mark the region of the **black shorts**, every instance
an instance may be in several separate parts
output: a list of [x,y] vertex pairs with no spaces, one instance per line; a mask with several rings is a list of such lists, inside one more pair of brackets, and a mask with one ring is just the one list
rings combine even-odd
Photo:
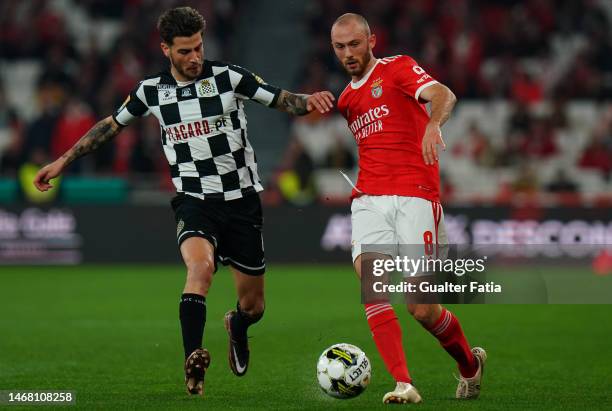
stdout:
[[179,249],[182,242],[191,237],[199,237],[207,239],[215,248],[215,272],[217,261],[225,265],[230,265],[243,273],[257,276],[265,273],[265,264],[262,229],[263,225],[262,209],[259,195],[255,194],[242,198],[228,201],[218,200],[203,200],[180,193],[171,200],[177,225],[177,238]]

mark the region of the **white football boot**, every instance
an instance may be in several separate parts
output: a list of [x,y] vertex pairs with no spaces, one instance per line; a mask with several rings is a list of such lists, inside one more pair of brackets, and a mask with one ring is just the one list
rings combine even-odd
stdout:
[[383,404],[398,404],[415,403],[419,403],[423,400],[415,387],[409,383],[402,382],[398,382],[394,390],[394,391],[386,393],[383,398]]
[[480,347],[474,347],[471,351],[478,362],[478,369],[476,373],[473,377],[467,378],[460,376],[458,386],[456,392],[456,398],[461,399],[475,399],[479,397],[481,386],[481,382],[484,370],[484,367],[487,357],[486,351]]

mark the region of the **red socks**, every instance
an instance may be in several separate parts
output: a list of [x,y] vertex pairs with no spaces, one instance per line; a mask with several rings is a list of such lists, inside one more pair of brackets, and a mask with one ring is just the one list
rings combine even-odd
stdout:
[[428,328],[429,332],[437,338],[444,349],[457,361],[460,373],[464,377],[468,378],[474,376],[478,367],[477,361],[471,351],[468,343],[457,318],[449,311],[444,308],[443,309],[440,317],[432,327]]
[[406,360],[402,344],[402,334],[398,320],[392,307],[390,304],[385,303],[383,304],[365,304],[366,317],[374,340],[378,350],[389,372],[397,382],[404,382],[411,383],[411,379],[407,367]]
[[[385,303],[381,304],[366,304],[365,308],[367,320],[374,340],[378,350],[389,372],[397,382],[412,382],[408,370],[402,343],[402,334],[397,317],[391,305]],[[457,318],[449,311],[443,308],[441,315],[432,327],[428,328],[429,332],[437,338],[442,346],[457,363],[462,376],[468,378],[473,376],[477,372],[478,364],[471,350]]]

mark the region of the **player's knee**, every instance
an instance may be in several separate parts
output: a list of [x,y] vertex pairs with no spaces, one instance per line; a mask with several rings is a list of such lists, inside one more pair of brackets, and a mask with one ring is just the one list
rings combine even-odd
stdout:
[[207,290],[210,286],[212,280],[214,269],[214,262],[209,259],[202,259],[187,262],[187,282],[193,285],[198,285],[198,286]]

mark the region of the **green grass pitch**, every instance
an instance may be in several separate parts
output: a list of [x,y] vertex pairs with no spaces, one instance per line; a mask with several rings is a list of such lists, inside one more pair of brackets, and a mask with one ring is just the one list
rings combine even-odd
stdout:
[[[0,268],[0,390],[53,389],[76,390],[78,409],[237,409],[382,409],[381,396],[394,385],[376,351],[359,300],[359,285],[349,266],[270,266],[266,279],[267,309],[264,319],[250,330],[252,358],[248,375],[242,378],[234,377],[227,364],[227,338],[223,325],[223,314],[236,304],[231,274],[223,269],[217,274],[208,298],[208,318],[205,333],[205,346],[211,351],[212,363],[207,375],[205,398],[187,397],[183,386],[182,351],[178,319],[178,301],[185,275],[181,266],[108,266]],[[612,366],[610,306],[546,305],[476,305],[450,307],[460,319],[471,344],[486,347],[489,357],[480,400],[464,402],[455,401],[455,365],[436,341],[408,316],[403,307],[396,307],[404,332],[404,343],[412,376],[425,401],[417,409],[612,409],[609,381]],[[350,342],[363,348],[373,362],[373,382],[361,396],[351,400],[336,400],[320,392],[315,379],[316,360],[323,349],[336,342]]]

